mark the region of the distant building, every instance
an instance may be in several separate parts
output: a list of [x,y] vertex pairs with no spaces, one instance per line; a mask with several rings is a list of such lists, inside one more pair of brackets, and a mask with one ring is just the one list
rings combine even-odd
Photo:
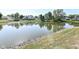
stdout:
[[12,17],[8,16],[2,16],[2,19],[9,20],[14,20]]
[[64,16],[65,20],[79,20],[79,16],[76,15],[72,18],[67,17],[69,16]]
[[65,21],[66,20],[70,20],[71,19],[67,16],[64,16]]
[[28,19],[33,19],[35,18],[31,15],[28,15]]
[[7,20],[8,18],[6,16],[2,16],[2,20],[3,19]]
[[22,18],[26,20],[29,19],[33,19],[35,18],[31,15],[27,15],[29,16],[25,16]]
[[79,20],[79,16],[76,16],[72,19],[75,20]]

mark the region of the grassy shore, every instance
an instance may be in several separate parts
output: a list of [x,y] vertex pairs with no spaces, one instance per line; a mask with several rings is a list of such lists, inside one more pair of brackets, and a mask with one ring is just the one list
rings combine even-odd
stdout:
[[[25,48],[30,49],[28,48],[35,49],[43,48],[46,49],[50,49],[63,48],[71,49],[75,48],[79,48],[79,28],[73,28],[69,29],[65,29],[57,32],[53,34],[52,34],[39,38],[32,42],[28,44],[25,44],[19,48],[24,48],[27,49]],[[14,23],[21,22],[19,23],[23,22],[21,23],[27,23],[31,22],[35,23],[39,23],[42,21],[36,20],[29,20],[31,21],[27,20],[14,21],[6,20],[0,20],[0,25],[5,24],[9,23],[7,22]],[[79,23],[79,21],[73,21],[69,20],[64,22],[73,23]],[[45,23],[47,23],[46,21]]]
[[21,20],[17,21],[11,20],[0,20],[0,25],[3,25],[9,23],[40,23],[42,21],[38,20]]
[[13,22],[10,20],[0,20],[0,25],[3,25],[8,23],[9,22]]
[[70,23],[74,23],[72,24],[78,23],[79,25],[79,20],[65,20],[65,22]]
[[28,48],[35,49],[43,48],[46,49],[53,49],[51,48],[58,49],[56,48],[61,49],[61,48],[65,49],[63,48],[68,49],[74,49],[79,48],[79,28],[72,28],[70,29],[65,29],[61,31],[57,32],[54,34],[53,34],[40,38],[37,40],[29,44],[23,46],[20,48],[24,48],[27,49],[25,48],[30,49]]

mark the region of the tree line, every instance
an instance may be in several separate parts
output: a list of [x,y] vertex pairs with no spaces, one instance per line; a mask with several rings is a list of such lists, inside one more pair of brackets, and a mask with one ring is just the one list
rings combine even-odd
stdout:
[[40,16],[39,14],[39,18],[43,21],[47,21],[51,20],[56,21],[63,21],[65,14],[65,12],[63,12],[63,9],[57,9],[52,12],[54,13],[50,12],[49,12],[44,15],[41,14]]
[[[38,16],[33,17],[36,18],[42,21],[51,21],[49,20],[56,21],[64,21],[66,14],[63,10],[64,9],[57,9],[53,10],[53,12],[50,12],[50,11],[47,13],[43,15],[41,14]],[[24,19],[22,18],[26,16],[23,15],[20,15],[17,11],[17,13],[9,15],[7,16],[10,16],[14,18],[15,20]],[[70,15],[66,16],[71,19],[75,18],[75,20],[78,16],[79,18],[79,15],[78,14],[74,14],[72,15],[71,13]],[[2,19],[3,14],[1,12],[0,15],[0,19]]]

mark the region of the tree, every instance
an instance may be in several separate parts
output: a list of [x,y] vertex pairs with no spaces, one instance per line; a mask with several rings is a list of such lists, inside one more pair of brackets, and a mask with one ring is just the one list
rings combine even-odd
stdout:
[[3,16],[1,12],[0,14],[0,19],[2,19],[2,15]]
[[15,14],[11,14],[10,16],[14,18],[15,16]]
[[52,20],[52,14],[53,13],[49,12],[48,13],[44,15],[45,20]]
[[41,13],[41,15],[39,15],[39,19],[42,21],[44,21],[44,17]]
[[35,16],[35,18],[38,18],[38,16]]
[[20,19],[23,19],[24,16],[22,15],[20,15]]
[[17,13],[19,12],[15,13],[15,19],[16,21],[19,20],[19,13]]
[[49,18],[48,14],[45,14],[44,17],[45,20],[49,20]]
[[56,9],[58,10],[54,10],[53,13],[54,21],[63,21],[65,14],[63,11],[63,9]]
[[67,16],[72,20],[77,20],[79,17],[79,15],[78,14],[75,14]]
[[50,12],[48,12],[49,20],[52,20],[52,13]]
[[68,17],[71,19],[72,19],[76,16],[74,15],[69,15]]

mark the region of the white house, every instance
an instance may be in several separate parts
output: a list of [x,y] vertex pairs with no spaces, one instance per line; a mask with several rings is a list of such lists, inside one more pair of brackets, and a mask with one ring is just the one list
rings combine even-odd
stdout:
[[24,16],[23,19],[33,19],[35,18],[31,15],[26,15],[28,16]]
[[8,16],[2,16],[2,19],[9,20],[14,20],[12,17]]

